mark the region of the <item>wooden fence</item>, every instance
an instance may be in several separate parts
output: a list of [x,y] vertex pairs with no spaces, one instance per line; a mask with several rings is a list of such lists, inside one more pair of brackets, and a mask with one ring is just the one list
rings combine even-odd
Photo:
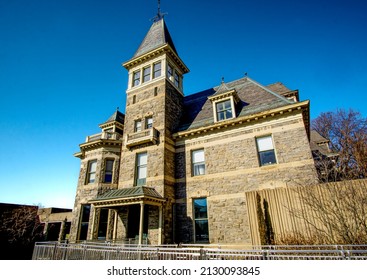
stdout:
[[251,232],[252,244],[261,245],[259,229],[258,204],[258,195],[260,199],[262,212],[264,209],[264,200],[268,205],[268,212],[276,240],[289,234],[300,233],[306,238],[312,239],[317,231],[337,236],[336,229],[339,223],[340,227],[344,227],[347,234],[355,233],[359,231],[367,233],[367,179],[363,180],[358,180],[321,184],[309,187],[280,188],[276,189],[267,189],[246,193]]

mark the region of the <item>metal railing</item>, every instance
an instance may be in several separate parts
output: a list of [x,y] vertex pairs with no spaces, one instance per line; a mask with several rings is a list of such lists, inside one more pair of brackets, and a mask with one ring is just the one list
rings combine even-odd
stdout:
[[334,245],[312,246],[256,246],[251,249],[242,250],[234,249],[224,249],[219,246],[215,247],[199,245],[195,246],[190,244],[154,246],[145,245],[139,246],[134,244],[89,242],[81,243],[43,242],[38,242],[35,246],[32,260],[367,260],[367,245]]

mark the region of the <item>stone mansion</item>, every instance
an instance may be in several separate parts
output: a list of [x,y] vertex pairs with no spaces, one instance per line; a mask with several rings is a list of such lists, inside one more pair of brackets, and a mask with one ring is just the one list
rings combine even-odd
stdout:
[[289,89],[281,83],[263,85],[247,76],[235,81],[223,81],[217,86],[186,96],[183,91],[183,76],[190,71],[178,54],[163,17],[158,16],[152,24],[144,39],[131,59],[122,65],[128,72],[128,87],[125,114],[117,110],[104,122],[100,124],[100,133],[88,136],[75,156],[81,160],[81,166],[71,224],[70,241],[87,240],[118,240],[135,239],[138,244],[201,243],[216,243],[237,245],[252,244],[248,203],[246,199],[246,193],[264,189],[285,188],[300,184],[318,183],[318,181],[309,141],[309,101],[300,101],[298,91]]

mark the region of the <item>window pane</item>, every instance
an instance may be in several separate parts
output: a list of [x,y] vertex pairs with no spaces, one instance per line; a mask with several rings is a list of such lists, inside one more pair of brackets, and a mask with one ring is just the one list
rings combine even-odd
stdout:
[[197,150],[192,152],[193,159],[193,163],[203,162],[205,161],[204,154],[204,150]]
[[195,214],[194,218],[196,219],[201,218],[207,218],[207,202],[206,198],[200,198],[198,199],[194,199],[194,206]]
[[135,132],[137,132],[141,131],[141,122],[142,121],[138,120],[136,121],[135,122],[135,129],[134,127]]
[[89,222],[90,210],[90,205],[82,205],[82,217],[81,221],[84,222]]
[[140,153],[142,154],[138,154],[138,163],[139,167],[141,165],[146,165],[147,163],[147,153]]
[[205,241],[205,242],[209,240],[208,218],[207,211],[207,202],[206,198],[201,198],[199,199],[194,199],[194,210],[195,230],[195,240],[198,241]]
[[150,76],[151,68],[150,66],[143,69],[143,82],[146,82],[150,80]]
[[161,76],[161,62],[157,62],[159,63],[155,63],[153,67],[153,78],[155,78]]
[[95,172],[96,170],[96,163],[97,165],[96,161],[94,161],[90,163],[90,167],[89,171],[91,172]]
[[227,109],[225,112],[226,116],[226,119],[232,118],[232,110],[231,109]]
[[114,160],[106,160],[106,171],[112,171],[113,167]]
[[258,148],[260,152],[262,151],[271,150],[273,149],[273,145],[271,136],[267,136],[265,137],[257,138],[257,142]]
[[231,101],[229,100],[225,100],[227,101],[224,101],[217,103],[216,104],[217,120],[219,121],[232,118],[233,117]]
[[147,174],[147,168],[146,166],[142,166],[138,168],[138,179],[146,178]]
[[204,175],[205,173],[205,164],[199,163],[201,164],[194,164],[194,176],[200,175]]
[[172,65],[171,67],[168,63],[167,68],[167,74],[168,78],[171,78],[173,75],[173,70]]
[[153,125],[153,120],[150,116],[150,118],[147,118],[146,121],[146,127],[147,129],[152,127]]
[[259,153],[260,163],[262,166],[266,165],[275,164],[276,162],[276,160],[274,150],[268,150],[270,151],[260,152]]
[[140,81],[140,71],[137,71],[133,73],[133,86],[135,86],[139,85]]
[[195,238],[197,242],[202,241],[200,242],[205,242],[209,241],[209,237],[208,222],[207,220],[198,220],[200,221],[195,221]]

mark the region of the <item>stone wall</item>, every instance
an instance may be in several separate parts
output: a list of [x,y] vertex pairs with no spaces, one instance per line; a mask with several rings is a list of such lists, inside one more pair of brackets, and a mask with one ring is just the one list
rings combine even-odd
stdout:
[[[292,186],[302,184],[317,183],[317,177],[301,113],[294,113],[284,116],[260,121],[253,124],[227,128],[222,130],[190,137],[176,142],[176,203],[181,206],[175,206],[186,213],[178,213],[177,217],[180,223],[192,223],[192,198],[207,197],[208,203],[209,229],[210,242],[215,242],[245,244],[250,244],[251,242],[246,203],[245,192],[254,190]],[[256,137],[272,134],[277,163],[269,166],[260,166],[256,143]],[[201,176],[192,176],[191,157],[192,151],[200,148],[204,149],[206,174]],[[193,242],[194,240],[184,240],[189,236],[193,237],[193,233],[188,234],[191,225],[181,225],[182,229],[178,235],[178,240]]]

